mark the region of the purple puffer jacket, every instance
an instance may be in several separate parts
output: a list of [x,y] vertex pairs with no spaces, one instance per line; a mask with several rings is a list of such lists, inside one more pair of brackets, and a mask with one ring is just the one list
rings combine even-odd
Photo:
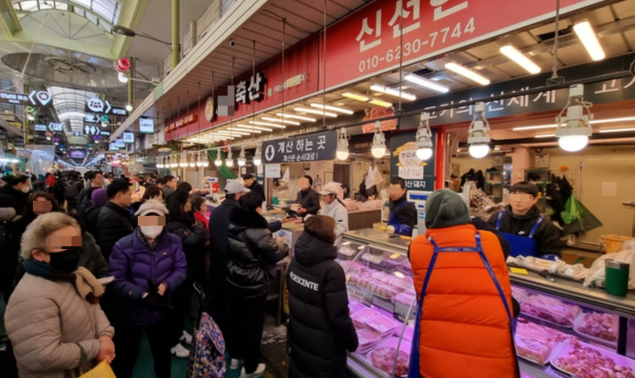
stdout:
[[162,317],[166,315],[167,311],[152,309],[146,306],[142,301],[142,295],[149,290],[148,280],[157,285],[163,283],[167,285],[166,303],[171,303],[170,296],[186,279],[187,265],[181,241],[178,237],[165,231],[161,234],[160,240],[154,252],[142,242],[136,231],[131,235],[123,238],[116,243],[109,261],[109,275],[114,277],[115,281],[108,287],[107,314],[114,324],[139,325],[153,325]]

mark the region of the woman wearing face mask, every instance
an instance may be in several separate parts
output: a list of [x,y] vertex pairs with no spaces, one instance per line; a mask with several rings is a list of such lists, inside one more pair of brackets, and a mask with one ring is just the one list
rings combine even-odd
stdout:
[[24,207],[30,191],[30,181],[29,176],[23,175],[18,176],[4,176],[3,180],[8,183],[0,189],[0,194],[8,196],[13,199],[12,206],[16,211],[16,214],[22,214],[24,211]]
[[21,254],[25,260],[26,274],[17,286],[7,306],[5,317],[5,325],[14,349],[20,378],[59,378],[79,376],[80,361],[83,355],[91,368],[97,363],[104,360],[112,361],[115,356],[115,348],[112,339],[114,330],[98,304],[99,298],[104,292],[103,287],[91,273],[83,268],[77,268],[81,252],[81,230],[76,221],[61,212],[41,215],[26,229],[21,246]]
[[188,266],[187,278],[184,284],[174,295],[173,329],[171,334],[172,340],[171,353],[181,358],[189,356],[189,351],[180,344],[180,340],[191,343],[191,337],[183,328],[184,317],[188,311],[193,282],[205,283],[205,256],[209,252],[205,247],[207,237],[204,227],[196,226],[191,204],[188,193],[178,189],[168,197],[167,204],[169,212],[166,229],[170,233],[178,237],[182,243]]
[[144,329],[148,336],[154,361],[154,369],[157,378],[169,378],[171,370],[170,341],[169,333],[171,329],[169,313],[171,308],[171,296],[182,284],[186,277],[187,266],[180,239],[164,230],[165,221],[168,211],[160,201],[148,200],[142,205],[137,213],[139,225],[132,234],[123,238],[116,243],[109,261],[109,275],[114,277],[115,281],[109,286],[104,305],[106,312],[117,330],[114,341],[118,347],[118,357],[113,363],[112,367],[117,378],[131,378],[138,354],[141,336]]

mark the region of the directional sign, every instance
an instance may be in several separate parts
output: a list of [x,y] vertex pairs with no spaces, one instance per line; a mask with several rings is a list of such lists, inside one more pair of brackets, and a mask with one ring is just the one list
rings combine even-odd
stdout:
[[47,106],[50,102],[52,98],[51,94],[47,91],[32,91],[29,97],[30,100],[33,105]]
[[60,123],[55,123],[51,122],[48,126],[50,130],[55,132],[56,131],[63,131],[63,125]]
[[81,133],[78,131],[73,131],[73,136],[77,137],[81,136]]
[[100,122],[100,120],[99,115],[92,113],[88,113],[90,114],[84,114],[84,122],[89,123],[96,123]]
[[31,104],[30,99],[29,101],[29,96],[25,94],[8,92],[0,92],[0,102],[20,105]]
[[115,143],[118,148],[124,148],[125,146],[125,141],[124,143],[123,139],[119,138],[117,139],[116,139]]
[[115,107],[111,105],[109,101],[102,100],[98,98],[92,98],[87,101],[85,107],[85,111],[90,112],[109,115],[110,114],[115,115],[126,116],[129,114],[125,108]]
[[123,135],[123,139],[124,143],[133,143],[135,142],[134,133],[130,132],[124,132]]
[[111,135],[110,131],[108,131],[102,130],[101,132],[100,130],[100,135],[103,136],[109,136]]
[[97,135],[100,131],[98,127],[94,125],[85,125],[84,128],[84,133],[87,135]]
[[32,91],[29,95],[26,94],[10,92],[0,92],[0,102],[5,103],[9,103],[19,105],[27,106],[48,107],[51,103],[52,97],[50,93],[46,91]]
[[47,131],[47,125],[43,124],[35,124],[34,127],[35,131]]
[[337,146],[337,131],[324,132],[296,137],[270,141],[266,141],[263,145],[264,153],[264,163],[289,163],[310,161],[331,160],[335,159],[335,155]]

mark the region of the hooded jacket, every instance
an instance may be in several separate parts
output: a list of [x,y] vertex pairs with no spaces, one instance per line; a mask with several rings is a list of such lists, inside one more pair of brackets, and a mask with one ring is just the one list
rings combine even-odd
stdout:
[[[420,375],[426,378],[451,378],[463,376],[468,368],[470,378],[514,378],[518,377],[516,356],[512,340],[511,325],[504,303],[495,286],[492,279],[478,253],[474,252],[441,252],[438,256],[425,294],[420,322],[419,351]],[[477,231],[470,221],[468,208],[458,195],[448,190],[440,190],[430,196],[426,204],[426,224],[428,228],[426,235],[419,236],[411,243],[409,253],[417,296],[421,296],[424,280],[432,259],[434,248],[428,238],[434,239],[439,248],[475,247]],[[479,231],[483,251],[503,292],[504,299],[512,312],[511,285],[500,243],[495,235],[486,231]]]
[[250,211],[240,208],[236,208],[231,211],[229,218],[230,226],[229,225],[228,243],[229,261],[227,267],[227,282],[241,295],[246,298],[257,297],[266,294],[269,290],[276,263],[288,255],[290,249],[285,243],[279,244],[268,229],[269,224],[263,216],[254,211]]
[[327,205],[325,204],[319,212],[320,215],[325,215],[331,217],[335,220],[336,224],[336,238],[339,238],[341,235],[349,230],[349,216],[348,211],[342,203],[336,198],[332,203]]
[[289,292],[290,319],[288,329],[288,336],[290,363],[289,378],[339,378],[346,377],[346,351],[354,352],[358,346],[358,338],[349,313],[345,274],[340,265],[334,261],[338,253],[335,247],[305,232],[297,240],[294,249],[294,257],[289,267],[287,277],[287,285]]
[[159,240],[154,250],[147,246],[136,233],[125,237],[115,244],[109,263],[109,275],[114,277],[115,281],[109,285],[104,301],[104,307],[108,316],[115,324],[138,325],[153,325],[168,312],[150,308],[143,302],[142,295],[150,290],[150,283],[154,286],[164,283],[167,287],[166,303],[170,303],[169,295],[179,288],[186,278],[187,265],[180,238],[165,231],[159,236]]
[[130,217],[129,211],[114,203],[109,201],[101,209],[97,218],[96,229],[97,234],[95,236],[100,247],[103,255],[106,260],[110,257],[113,247],[119,240],[133,233],[133,229]]
[[[528,236],[541,214],[539,209],[535,206],[524,215],[515,215],[510,205],[508,205],[503,213],[499,231],[502,232],[522,236]],[[538,245],[540,255],[552,254],[560,256],[562,249],[562,244],[560,240],[561,235],[560,230],[549,221],[546,218],[539,226],[533,238]],[[496,227],[498,219],[499,213],[494,213],[489,220],[489,224]]]
[[90,197],[86,195],[84,191],[83,190],[84,196],[80,199],[78,199],[77,206],[77,212],[81,217],[92,205],[93,207],[93,203]]
[[205,272],[204,268],[205,266],[205,244],[207,240],[207,236],[205,230],[199,226],[193,226],[190,220],[186,216],[174,217],[168,216],[169,220],[166,225],[166,230],[170,233],[177,236],[182,242],[183,251],[186,257],[188,269],[188,279],[195,282],[204,282]]

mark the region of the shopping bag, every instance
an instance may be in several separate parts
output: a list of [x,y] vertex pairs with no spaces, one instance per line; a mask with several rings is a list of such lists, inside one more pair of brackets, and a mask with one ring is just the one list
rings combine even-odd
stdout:
[[96,367],[80,376],[79,378],[116,378],[113,371],[110,366],[107,360],[103,360],[103,361],[96,366]]
[[565,205],[565,210],[561,214],[563,221],[567,224],[571,224],[577,219],[583,220],[585,215],[584,211],[581,206],[574,193],[572,193]]

